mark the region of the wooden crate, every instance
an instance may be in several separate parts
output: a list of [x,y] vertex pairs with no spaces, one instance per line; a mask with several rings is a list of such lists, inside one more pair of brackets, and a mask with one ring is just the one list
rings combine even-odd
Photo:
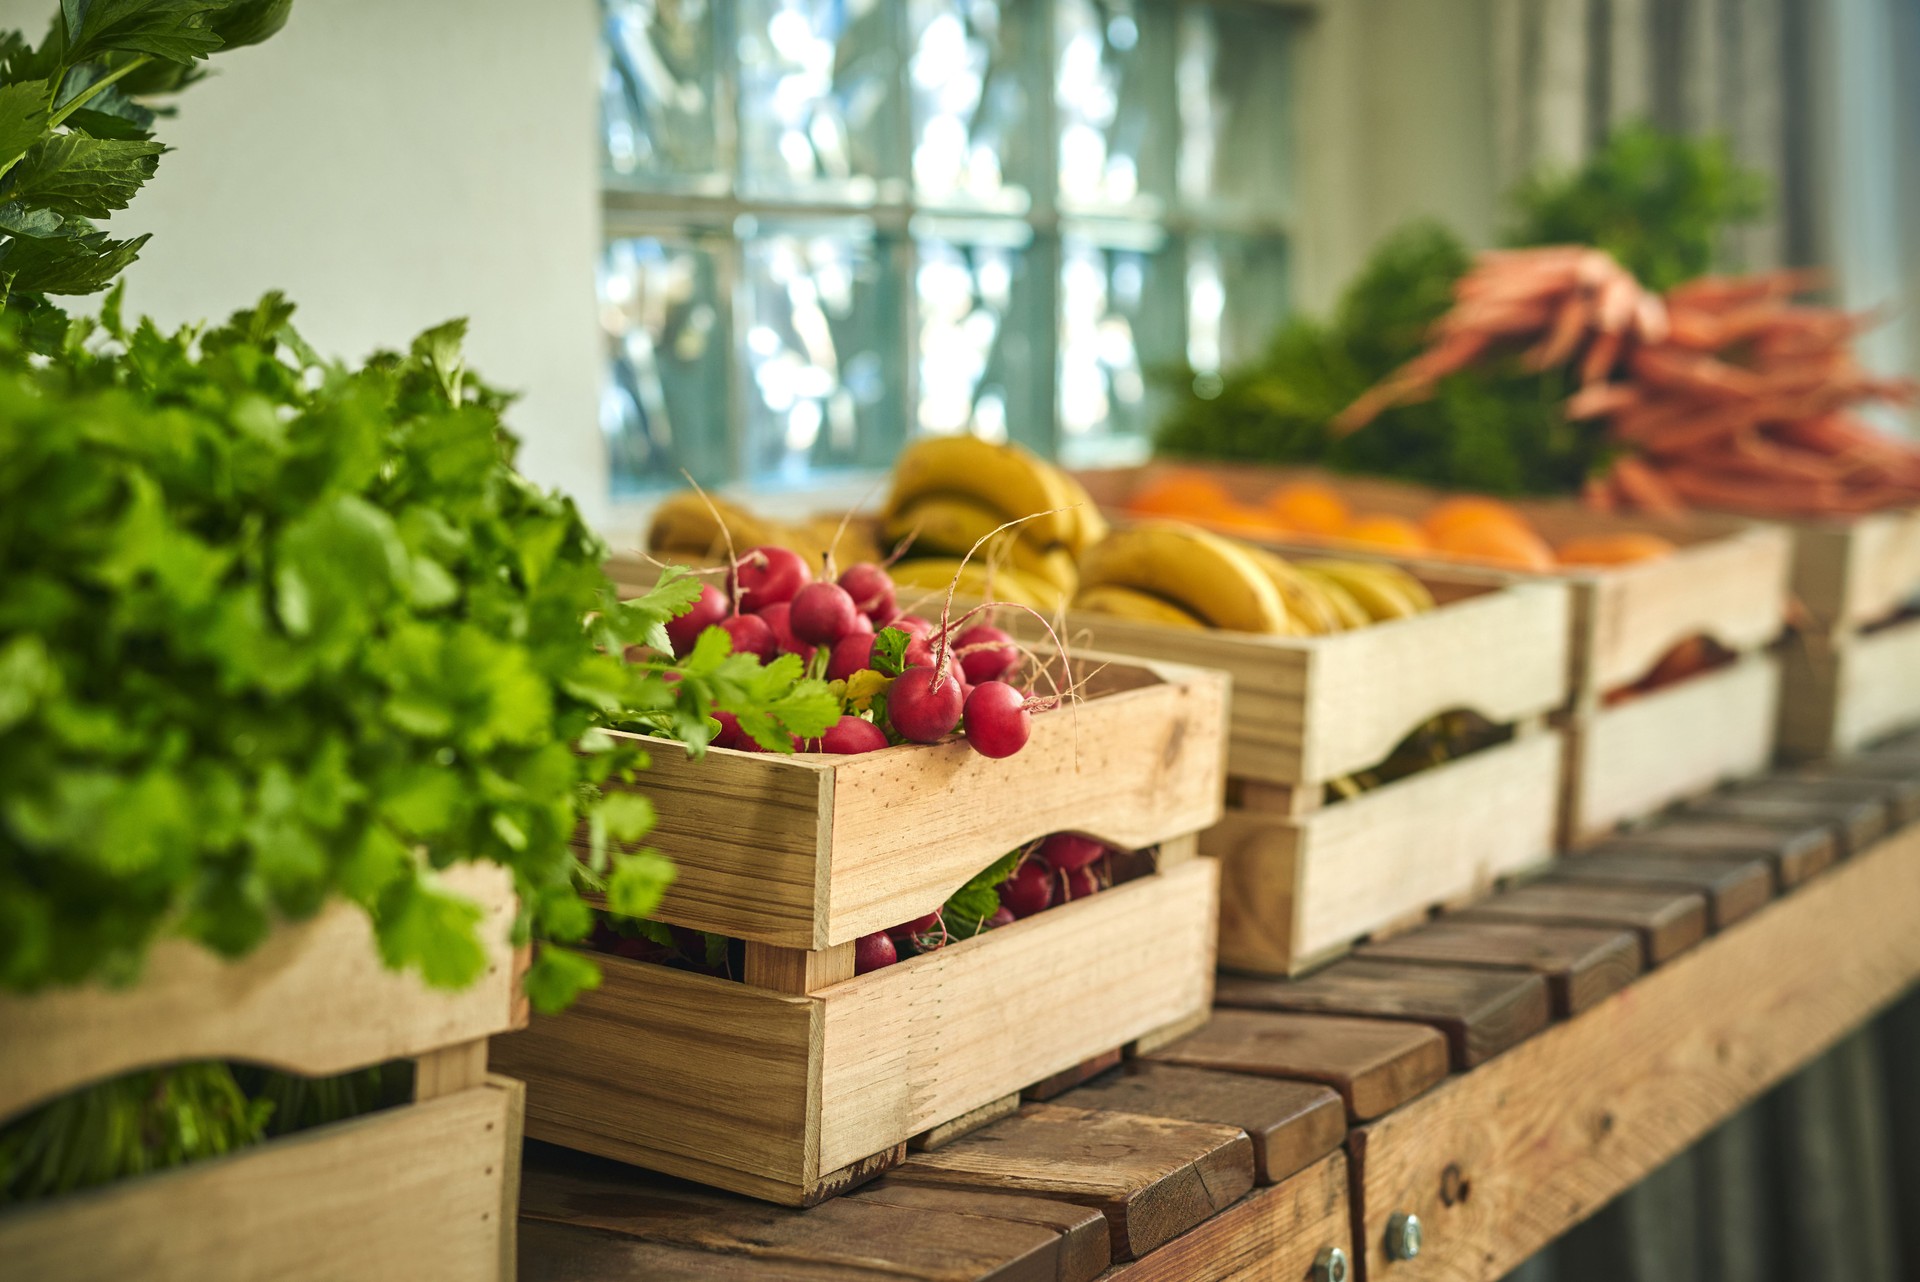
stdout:
[[930,913],[970,877],[1013,848],[1052,832],[1077,830],[1129,851],[1194,833],[1218,820],[1222,807],[1227,681],[1217,673],[1166,663],[1114,660],[1075,651],[1076,668],[1098,668],[1079,703],[1035,717],[1030,743],[1014,757],[991,761],[962,742],[891,748],[856,756],[766,754],[715,750],[694,761],[675,742],[625,736],[652,749],[641,788],[658,803],[659,824],[648,841],[673,859],[678,873],[655,918],[777,949],[823,951]]
[[971,1114],[989,1114],[996,1102],[1107,1050],[1203,1019],[1211,999],[1218,884],[1214,863],[1192,857],[1188,840],[1163,846],[1161,870],[965,941],[857,977],[832,965],[844,952],[800,954],[806,964],[757,972],[750,953],[745,984],[612,957],[603,959],[605,982],[568,1013],[494,1042],[493,1065],[527,1082],[529,1135],[783,1204],[812,1205],[901,1160],[909,1139]]
[[1780,716],[1780,744],[1786,756],[1804,759],[1847,753],[1873,740],[1920,723],[1920,619],[1911,613],[1920,593],[1920,509],[1872,514],[1843,522],[1800,523],[1793,527],[1795,546],[1793,589],[1806,617],[1787,652]]
[[516,908],[510,877],[501,868],[472,866],[449,872],[446,883],[484,906],[490,968],[477,984],[450,995],[382,967],[363,911],[337,902],[306,923],[281,928],[254,954],[229,963],[184,940],[157,944],[137,984],[121,989],[93,986],[26,997],[0,997],[0,1121],[80,1087],[144,1067],[207,1059],[235,1059],[320,1077],[402,1058],[416,1063],[416,1099],[387,1110],[265,1142],[222,1157],[0,1212],[0,1258],[22,1278],[235,1280],[402,1276],[417,1279],[512,1279],[521,1109],[520,1084],[486,1076],[486,1038],[526,1023],[519,983],[525,957],[507,939]]

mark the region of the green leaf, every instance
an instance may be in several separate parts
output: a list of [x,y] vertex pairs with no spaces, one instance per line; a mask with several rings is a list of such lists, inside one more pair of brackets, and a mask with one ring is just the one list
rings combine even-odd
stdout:
[[114,241],[98,233],[85,233],[75,236],[17,236],[0,249],[0,273],[12,278],[11,292],[70,295],[91,293],[103,288],[136,259],[151,235],[145,234],[123,241]]
[[655,850],[644,850],[635,853],[616,856],[607,888],[607,900],[610,911],[629,917],[644,917],[654,911],[675,876],[674,865]]
[[571,1005],[581,992],[598,988],[601,982],[601,972],[595,963],[577,952],[549,945],[538,950],[522,984],[534,1012],[545,1015],[557,1014]]
[[656,825],[656,813],[652,801],[642,793],[627,791],[610,792],[600,800],[599,807],[609,838],[623,844],[631,844],[644,838]]
[[228,0],[62,0],[69,63],[86,62],[108,52],[143,53],[176,62],[188,62],[204,57],[221,47],[221,39],[210,26],[210,18],[227,7]]
[[52,136],[30,148],[15,169],[8,199],[64,215],[99,218],[126,207],[142,184],[154,175],[163,147],[154,142],[105,140],[71,132]]
[[905,669],[905,651],[912,638],[910,634],[899,628],[885,627],[876,634],[869,667],[887,677],[899,677]]
[[0,733],[29,718],[39,700],[57,692],[60,685],[60,677],[40,638],[30,634],[16,637],[0,646]]
[[290,16],[293,0],[234,0],[213,20],[212,27],[223,43],[224,48],[236,48],[258,44],[280,31]]
[[48,129],[50,86],[45,79],[10,84],[0,88],[0,171],[17,161]]
[[476,935],[483,913],[472,901],[442,890],[418,876],[393,883],[382,897],[375,918],[376,938],[383,961],[393,969],[416,969],[430,986],[449,989],[465,987],[485,970],[487,956]]

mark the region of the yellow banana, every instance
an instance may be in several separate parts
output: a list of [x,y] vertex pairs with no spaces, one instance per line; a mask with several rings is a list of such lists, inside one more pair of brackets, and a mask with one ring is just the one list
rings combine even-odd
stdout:
[[1356,599],[1375,622],[1414,616],[1434,607],[1433,598],[1424,585],[1403,570],[1385,563],[1320,559],[1301,563],[1303,568],[1335,580]]
[[1110,533],[1110,526],[1099,508],[1078,478],[1063,470],[1055,468],[1056,472],[1071,502],[1076,505],[1072,509],[1072,526],[1066,541],[1069,549],[1076,558]]
[[831,547],[837,568],[842,570],[858,562],[878,562],[882,555],[874,540],[872,524],[864,518],[847,521],[843,529],[839,517],[822,516],[810,518],[781,532],[779,537],[782,544],[804,556],[817,571],[823,554]]
[[653,509],[647,537],[647,549],[655,554],[667,553],[716,560],[725,558],[729,532],[736,552],[743,552],[754,546],[777,541],[781,530],[725,500],[687,490],[668,495]]
[[1185,629],[1204,629],[1207,625],[1192,613],[1159,597],[1116,584],[1107,584],[1084,590],[1073,599],[1073,608]]
[[1317,592],[1338,623],[1337,631],[1353,630],[1365,627],[1374,621],[1366,609],[1342,583],[1324,572],[1305,565],[1296,567]]
[[1082,588],[1116,585],[1132,588],[1167,599],[1214,627],[1257,633],[1284,633],[1290,627],[1286,606],[1274,584],[1245,549],[1231,541],[1193,527],[1167,522],[1150,522],[1119,529],[1087,551],[1080,565]]
[[[933,494],[915,500],[883,519],[883,535],[890,545],[912,537],[909,556],[916,552],[964,556],[1006,520],[998,512],[961,495]],[[999,562],[1049,583],[1060,592],[1070,595],[1078,586],[1078,572],[1071,555],[1064,547],[1042,548],[1020,536],[1018,527],[998,533],[974,555],[976,560]]]
[[916,499],[933,494],[960,495],[987,509],[1002,513],[1002,520],[1035,516],[1017,528],[1028,539],[1041,546],[1068,542],[1076,520],[1068,510],[1074,501],[1061,473],[1019,446],[991,444],[974,436],[928,437],[906,447],[895,464],[892,489],[884,511],[890,516],[901,512]]
[[[1053,585],[1009,566],[989,567],[976,557],[962,567],[958,557],[932,557],[900,561],[888,570],[897,587],[934,595],[929,604],[935,610],[949,585],[957,579],[956,596],[973,600],[993,600],[1028,606],[1050,616],[1066,602],[1068,595]],[[903,609],[912,594],[903,590],[900,594]]]
[[1325,635],[1342,629],[1340,616],[1314,583],[1301,574],[1295,566],[1269,550],[1252,544],[1242,547],[1273,583],[1286,605],[1289,618],[1288,635]]

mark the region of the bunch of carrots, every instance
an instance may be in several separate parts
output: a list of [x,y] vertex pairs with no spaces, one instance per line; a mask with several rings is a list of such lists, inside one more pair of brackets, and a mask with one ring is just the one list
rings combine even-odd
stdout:
[[1872,317],[1792,301],[1814,281],[1799,273],[1697,278],[1661,296],[1650,292],[1602,251],[1577,246],[1486,253],[1456,287],[1454,305],[1437,324],[1429,348],[1361,397],[1336,420],[1337,431],[1356,431],[1388,407],[1431,397],[1442,378],[1485,362],[1514,356],[1534,371],[1566,367],[1578,388],[1566,403],[1570,420],[1600,422],[1620,451],[1608,472],[1589,481],[1586,498],[1599,509],[1670,513],[1691,505],[1769,515],[1837,516],[1920,502],[1920,448],[1880,433],[1850,411],[1866,402],[1911,403],[1917,391],[1912,381],[1877,378],[1857,364],[1849,345]]

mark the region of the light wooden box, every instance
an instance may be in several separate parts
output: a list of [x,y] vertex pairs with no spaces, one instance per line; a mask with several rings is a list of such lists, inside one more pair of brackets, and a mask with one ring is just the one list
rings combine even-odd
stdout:
[[446,875],[447,883],[484,905],[491,966],[474,986],[450,995],[382,967],[361,909],[337,902],[306,923],[279,929],[257,952],[231,964],[184,940],[157,944],[138,983],[122,990],[93,986],[26,997],[0,997],[0,1119],[8,1119],[79,1087],[144,1067],[204,1059],[236,1059],[321,1077],[396,1059],[416,1060],[415,1101],[164,1172],[0,1211],[0,1258],[10,1276],[68,1282],[142,1280],[201,1282],[396,1277],[464,1282],[514,1278],[522,1092],[519,1083],[485,1074],[485,1039],[526,1022],[519,984],[524,958],[507,941],[516,906],[509,876],[499,868],[464,867]]
[[1787,652],[1780,718],[1780,742],[1784,754],[1800,759],[1850,752],[1878,738],[1920,723],[1920,619],[1902,616],[1920,597],[1920,508],[1871,514],[1843,522],[1810,522],[1795,524],[1794,593],[1808,617]]
[[538,1138],[783,1204],[812,1205],[902,1160],[906,1141],[1016,1095],[1024,1088],[1128,1042],[1203,1019],[1211,1001],[1218,885],[1215,864],[1191,857],[1189,841],[1163,847],[1162,870],[962,942],[859,976],[758,977],[739,983],[611,957],[601,959],[606,980],[570,1011],[493,1043],[494,1066],[528,1082],[527,1133]]

